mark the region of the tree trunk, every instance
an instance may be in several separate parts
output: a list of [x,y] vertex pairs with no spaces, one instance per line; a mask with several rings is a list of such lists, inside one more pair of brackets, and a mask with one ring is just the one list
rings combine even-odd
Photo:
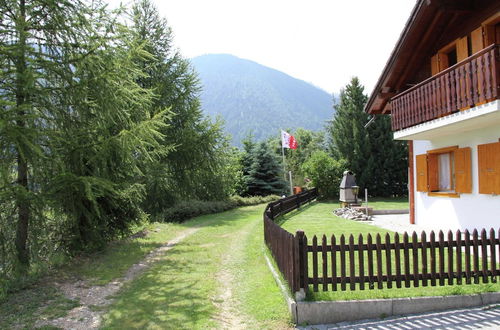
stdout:
[[[16,146],[17,158],[17,183],[23,191],[22,193],[18,192],[16,199],[16,204],[18,211],[18,217],[15,243],[18,261],[18,270],[23,273],[27,272],[29,265],[29,254],[27,244],[30,213],[30,207],[26,193],[29,189],[28,184],[28,162],[25,155],[21,152],[21,146]],[[26,31],[25,0],[20,0],[20,9],[18,21],[16,23],[16,28],[19,34],[19,53],[16,60],[16,69],[17,73],[16,84],[16,104],[18,111],[18,118],[15,122],[22,132],[26,125],[25,116],[25,107],[27,103],[27,83],[26,75],[27,71],[26,56]]]

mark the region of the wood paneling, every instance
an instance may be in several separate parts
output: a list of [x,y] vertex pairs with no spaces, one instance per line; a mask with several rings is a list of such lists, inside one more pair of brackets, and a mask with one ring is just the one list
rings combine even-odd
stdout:
[[500,142],[478,145],[478,160],[479,182],[479,194],[500,194]]
[[472,193],[472,182],[471,159],[471,147],[456,149],[454,153],[455,165],[455,191],[458,193]]
[[417,155],[416,158],[416,173],[417,191],[422,192],[427,192],[428,190],[427,168],[427,157],[426,153],[421,155]]

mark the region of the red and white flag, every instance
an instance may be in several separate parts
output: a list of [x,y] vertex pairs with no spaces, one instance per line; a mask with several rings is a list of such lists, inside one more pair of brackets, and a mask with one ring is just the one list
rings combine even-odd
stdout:
[[281,133],[282,143],[282,147],[285,148],[293,149],[297,149],[297,142],[295,138],[290,134],[282,130]]

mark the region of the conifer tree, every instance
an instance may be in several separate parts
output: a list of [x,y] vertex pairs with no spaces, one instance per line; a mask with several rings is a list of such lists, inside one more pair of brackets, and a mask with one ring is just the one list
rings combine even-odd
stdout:
[[282,177],[283,173],[282,172],[281,166],[274,153],[270,149],[266,142],[262,141],[256,146],[253,152],[253,162],[248,175],[246,178],[248,189],[248,194],[253,196],[257,195],[262,196],[273,194],[281,195],[285,190],[286,184]]
[[196,74],[188,61],[182,57],[178,50],[174,48],[172,30],[168,25],[166,19],[162,18],[150,0],[139,0],[134,3],[132,10],[133,28],[138,39],[153,56],[139,63],[146,75],[137,81],[141,86],[152,90],[156,97],[151,107],[155,111],[168,108],[171,114],[167,121],[168,126],[163,130],[165,151],[160,159],[149,167],[147,177],[146,188],[147,198],[145,207],[149,213],[157,213],[181,199],[222,199],[226,197],[228,180],[224,170],[226,164],[231,155],[228,139],[222,132],[222,122],[218,120],[214,122],[202,115],[199,99],[200,84]]
[[406,144],[402,142],[393,140],[390,124],[390,118],[386,116],[378,116],[372,124],[365,129],[364,125],[369,121],[369,116],[363,111],[368,97],[362,93],[364,89],[357,78],[353,78],[349,84],[341,91],[339,103],[335,105],[336,112],[333,120],[327,129],[330,139],[329,148],[332,155],[336,158],[345,160],[347,168],[356,174],[357,183],[362,189],[361,194],[363,194],[364,188],[368,188],[370,194],[376,196],[383,196],[400,195],[406,193],[407,167]]
[[[140,188],[135,183],[135,177],[140,171],[139,161],[153,157],[164,113],[145,113],[141,110],[151,101],[151,94],[134,83],[140,73],[131,59],[148,56],[140,47],[130,42],[132,38],[100,1],[20,1],[0,2],[0,22],[2,29],[0,36],[0,108],[0,149],[2,153],[1,172],[0,202],[3,206],[0,217],[10,219],[1,223],[2,234],[9,242],[14,236],[18,272],[27,273],[31,258],[38,253],[28,247],[36,245],[40,232],[50,228],[65,232],[66,240],[85,245],[97,242],[101,244],[118,230],[126,230],[130,221],[137,218],[138,209],[134,207],[140,199]],[[12,219],[16,224],[16,230],[10,230]]]
[[363,110],[367,100],[367,96],[363,94],[364,88],[360,83],[358,78],[354,77],[348,85],[340,92],[339,101],[334,107],[336,111],[333,120],[327,129],[329,134],[330,140],[329,148],[332,155],[337,159],[344,159],[349,167],[356,175],[357,184],[364,188],[369,181],[371,173],[365,169],[370,156],[370,147],[368,133],[364,127],[368,120],[368,116]]

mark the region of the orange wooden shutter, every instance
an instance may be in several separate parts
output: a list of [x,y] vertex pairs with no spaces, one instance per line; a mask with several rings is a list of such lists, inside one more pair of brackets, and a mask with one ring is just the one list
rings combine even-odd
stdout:
[[431,154],[427,154],[427,164],[428,186],[428,191],[432,192],[433,191],[439,191],[439,177],[438,172],[439,174],[438,163],[438,154],[434,154],[430,153]]
[[417,155],[416,158],[416,175],[417,191],[422,192],[427,192],[428,190],[427,175],[427,157],[426,153],[421,155]]
[[479,27],[479,28],[471,32],[471,40],[472,54],[476,53],[484,48],[483,33],[483,27]]
[[479,193],[484,194],[500,194],[500,142],[487,144],[478,145],[478,158],[479,180]]
[[468,48],[467,35],[466,37],[460,38],[458,39],[456,44],[457,58],[457,62],[459,62],[467,58],[468,56]]
[[440,71],[439,69],[439,65],[438,54],[437,54],[431,57],[431,74],[432,76],[436,74]]
[[449,66],[449,62],[448,55],[445,53],[438,53],[438,60],[439,72],[444,70],[448,68]]
[[454,151],[455,167],[455,191],[458,193],[472,193],[472,188],[471,165],[471,148],[467,147],[465,148],[461,148]]

